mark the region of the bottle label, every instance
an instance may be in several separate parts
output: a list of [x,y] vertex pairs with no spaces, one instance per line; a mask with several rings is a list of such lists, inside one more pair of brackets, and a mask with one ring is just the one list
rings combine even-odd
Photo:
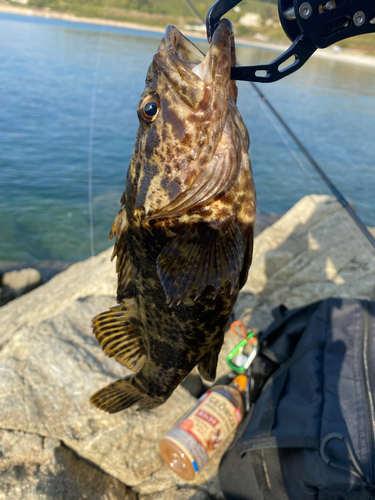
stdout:
[[220,445],[232,432],[238,425],[242,419],[241,411],[233,405],[227,398],[215,391],[207,391],[202,400],[188,417],[182,420],[179,425],[180,429],[188,433],[192,436],[199,442],[206,452],[209,458]]

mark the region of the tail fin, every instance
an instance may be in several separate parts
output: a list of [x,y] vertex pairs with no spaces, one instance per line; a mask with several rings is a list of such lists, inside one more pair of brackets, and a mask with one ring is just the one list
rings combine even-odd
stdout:
[[141,391],[138,387],[134,386],[134,381],[137,377],[137,375],[130,375],[111,384],[101,389],[93,394],[90,399],[91,404],[92,404],[98,408],[109,413],[116,413],[132,406],[138,403],[138,410],[150,409],[161,404],[162,401],[159,402]]

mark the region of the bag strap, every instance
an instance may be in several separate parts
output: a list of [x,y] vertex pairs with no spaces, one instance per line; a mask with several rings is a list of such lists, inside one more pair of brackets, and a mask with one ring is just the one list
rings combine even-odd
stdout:
[[233,456],[233,450],[229,449],[222,458],[219,469],[219,478],[220,484],[226,499],[231,500],[247,499],[256,500],[289,500],[284,486],[281,468],[279,451],[277,449],[257,450],[240,459],[239,463],[237,455]]
[[236,444],[236,450],[243,458],[247,452],[251,451],[267,449],[303,448],[307,448],[317,450],[320,448],[320,440],[318,437],[308,436],[272,436],[264,438],[253,438]]
[[268,477],[268,486],[273,499],[278,500],[288,500],[288,497],[285,488],[283,480],[283,476],[280,463],[280,457],[278,449],[263,449],[264,459],[264,465],[265,473]]

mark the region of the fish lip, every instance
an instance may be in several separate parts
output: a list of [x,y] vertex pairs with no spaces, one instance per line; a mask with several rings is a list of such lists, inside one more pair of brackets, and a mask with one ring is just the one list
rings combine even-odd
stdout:
[[176,65],[177,66],[184,66],[189,69],[202,62],[205,57],[204,53],[199,49],[175,27],[170,25],[166,28],[165,37],[165,47],[169,56]]
[[191,79],[198,75],[199,80],[204,82],[205,85],[210,85],[215,79],[220,60],[220,53],[226,49],[228,50],[232,60],[230,65],[235,66],[234,34],[232,24],[229,20],[224,18],[220,22],[214,33],[209,49],[205,56],[202,52],[174,26],[168,26],[165,35],[165,48],[168,55],[179,71],[189,71]]

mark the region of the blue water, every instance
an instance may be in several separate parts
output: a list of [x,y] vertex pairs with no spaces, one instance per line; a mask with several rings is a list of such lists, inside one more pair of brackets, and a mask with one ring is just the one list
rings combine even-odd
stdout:
[[[161,38],[161,34],[84,24],[0,14],[0,260],[29,261],[52,259],[75,262],[91,255],[88,182],[90,159],[92,159],[93,235],[94,250],[97,254],[109,246],[108,233],[118,209],[138,124],[136,106],[144,85],[146,72]],[[338,187],[353,203],[366,224],[374,226],[375,159],[375,69],[315,59],[297,73],[278,83],[261,86],[262,90]],[[291,143],[286,145],[272,124],[265,109],[248,84],[240,83],[239,106],[251,136],[250,153],[252,160],[260,212],[282,214],[303,196],[310,193],[328,193],[327,188]],[[255,64],[272,60],[276,55],[269,51],[238,47],[241,64]],[[299,155],[301,166],[291,152]],[[207,48],[203,42],[198,42],[202,49]]]

